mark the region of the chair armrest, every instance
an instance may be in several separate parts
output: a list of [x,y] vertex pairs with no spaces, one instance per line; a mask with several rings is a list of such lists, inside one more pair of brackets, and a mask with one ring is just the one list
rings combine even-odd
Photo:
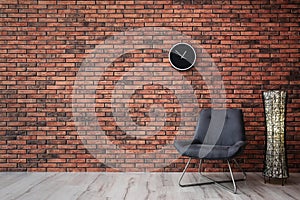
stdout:
[[242,152],[243,148],[246,146],[247,142],[245,141],[239,141],[234,144],[235,145],[230,146],[229,150],[228,151],[228,157],[232,157],[237,155],[238,153]]

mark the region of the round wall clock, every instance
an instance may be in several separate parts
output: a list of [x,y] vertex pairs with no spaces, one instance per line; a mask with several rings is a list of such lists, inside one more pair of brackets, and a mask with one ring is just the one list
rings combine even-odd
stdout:
[[196,58],[196,53],[193,47],[190,45],[186,43],[177,43],[170,49],[169,54],[169,60],[173,68],[182,71],[190,69],[195,64]]

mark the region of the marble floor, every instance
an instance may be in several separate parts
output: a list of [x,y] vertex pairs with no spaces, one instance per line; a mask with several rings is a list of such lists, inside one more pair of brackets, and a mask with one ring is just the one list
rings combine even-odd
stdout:
[[[177,200],[224,199],[243,199],[264,199],[277,200],[300,199],[300,174],[291,174],[285,186],[281,186],[280,182],[276,181],[271,184],[264,184],[263,178],[261,173],[247,173],[247,181],[237,183],[238,189],[237,194],[233,194],[223,189],[212,184],[210,185],[181,188],[177,183],[181,173],[0,173],[0,199],[3,200],[51,200],[146,200]],[[186,182],[198,180],[198,173],[187,173],[185,179]],[[213,173],[208,175],[217,176],[222,176],[222,174]]]

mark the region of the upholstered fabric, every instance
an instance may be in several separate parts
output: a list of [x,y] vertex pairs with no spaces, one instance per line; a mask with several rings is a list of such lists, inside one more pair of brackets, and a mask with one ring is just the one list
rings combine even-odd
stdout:
[[246,143],[247,142],[241,141],[240,141],[235,144],[231,146],[214,145],[198,144],[192,144],[193,140],[187,140],[185,141],[175,141],[174,145],[181,155],[190,157],[195,158],[216,159],[228,159],[233,157],[237,155],[241,149]]
[[201,111],[197,126],[195,132],[193,140],[176,140],[174,143],[175,148],[178,150],[181,155],[190,157],[194,158],[209,159],[227,159],[231,158],[235,156],[242,151],[244,146],[246,145],[245,138],[245,132],[244,128],[243,115],[241,109],[227,109],[217,110],[209,109],[205,109]]

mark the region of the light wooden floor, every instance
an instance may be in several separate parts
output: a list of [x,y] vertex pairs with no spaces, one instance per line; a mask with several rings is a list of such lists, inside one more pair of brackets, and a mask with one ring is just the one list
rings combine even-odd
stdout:
[[[58,200],[112,200],[160,200],[164,200],[168,199],[173,200],[187,200],[210,199],[268,199],[273,200],[278,199],[282,200],[295,199],[300,199],[300,174],[291,174],[286,185],[282,186],[278,183],[268,184],[264,184],[261,173],[248,173],[247,182],[237,182],[238,194],[234,195],[221,188],[211,185],[199,186],[184,188],[179,187],[177,183],[180,173],[0,173],[0,200],[14,199],[25,200],[41,200],[45,199]],[[196,180],[196,173],[187,173],[186,181],[192,181]],[[213,173],[209,175],[218,176],[221,174]]]

